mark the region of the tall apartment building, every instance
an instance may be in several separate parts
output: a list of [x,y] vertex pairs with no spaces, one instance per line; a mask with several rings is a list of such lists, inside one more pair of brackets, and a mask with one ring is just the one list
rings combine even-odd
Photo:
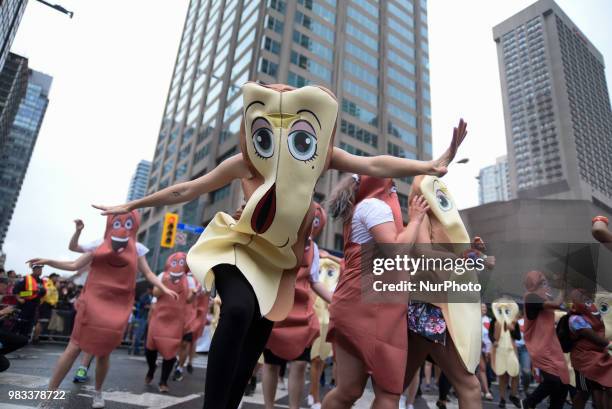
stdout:
[[130,201],[142,198],[146,195],[147,186],[150,172],[151,168],[151,162],[146,160],[141,160],[138,164],[134,173],[131,179],[127,197],[127,201]]
[[493,31],[497,48],[502,90],[510,176],[512,195],[521,198],[577,199],[591,201],[607,209],[612,208],[612,114],[604,70],[604,60],[602,55],[553,0],[540,0],[496,26]]
[[[335,141],[336,145],[354,154],[363,155],[388,154],[410,158],[429,159],[432,153],[426,0],[354,0],[348,1],[326,0],[264,0],[192,0],[188,10],[163,117],[149,181],[148,193],[181,181],[196,178],[211,170],[226,158],[239,152],[238,138],[242,117],[241,85],[249,80],[270,83],[286,83],[296,87],[312,84],[324,85],[337,95],[340,110]],[[184,205],[145,211],[139,239],[151,248],[159,248],[162,215],[167,211],[177,211],[185,224],[206,225],[217,211],[233,212],[243,200],[239,182],[234,183]],[[330,222],[318,241],[323,247],[342,249],[341,225]],[[331,171],[318,182],[314,200],[323,201],[340,175]],[[410,180],[398,181],[401,204],[406,208]],[[161,267],[169,250],[151,252]],[[197,236],[191,235],[185,248],[195,242]]]
[[511,198],[508,165],[506,156],[503,156],[496,159],[496,164],[482,168],[479,172],[478,180],[479,182],[479,203],[480,205],[492,202],[501,201],[506,201]]
[[0,70],[1,72],[7,58],[18,27],[27,4],[27,0],[4,0],[0,2]]
[[29,163],[48,104],[52,77],[30,69],[27,78],[27,87],[25,95],[20,102],[9,133],[7,142],[0,148],[0,249],[3,244]]
[[13,53],[9,53],[6,60],[3,68],[0,72],[0,151],[7,142],[9,134],[21,101],[25,95],[28,81],[28,59]]

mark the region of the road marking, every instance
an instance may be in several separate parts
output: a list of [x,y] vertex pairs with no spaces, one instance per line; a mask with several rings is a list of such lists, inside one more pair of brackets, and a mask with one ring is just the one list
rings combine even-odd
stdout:
[[39,389],[44,386],[48,385],[49,378],[22,374],[4,372],[0,374],[0,384],[4,384],[22,387],[23,388],[34,388]]
[[[176,405],[196,399],[201,398],[202,394],[191,394],[183,397],[179,397],[163,394],[151,393],[147,392],[140,394],[136,394],[124,391],[103,391],[103,398],[108,401],[117,402],[132,405],[146,406],[149,409],[162,409]],[[83,388],[93,393],[95,387],[87,385]],[[93,397],[91,395],[81,393],[80,396],[86,396]]]

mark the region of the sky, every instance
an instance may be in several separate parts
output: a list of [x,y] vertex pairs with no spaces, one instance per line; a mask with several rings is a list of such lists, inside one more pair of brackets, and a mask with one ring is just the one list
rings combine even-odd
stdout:
[[[189,0],[58,0],[64,7],[75,12],[73,20],[34,1],[29,2],[12,47],[13,52],[28,57],[30,67],[53,76],[49,105],[15,211],[4,247],[7,258],[6,267],[26,272],[25,261],[33,257],[74,259],[76,255],[67,249],[76,217],[85,220],[82,241],[94,240],[103,234],[104,220],[90,204],[117,204],[125,202],[130,179],[139,160],[152,158]],[[428,0],[430,67],[434,156],[443,152],[450,140],[453,128],[462,116],[468,123],[468,136],[458,154],[459,158],[471,158],[467,165],[453,165],[445,178],[460,208],[476,206],[478,201],[476,176],[480,168],[494,163],[506,150],[500,83],[492,27],[531,4],[534,0]],[[607,0],[558,0],[558,4],[612,65],[612,41],[609,34],[609,23],[612,19],[612,4]],[[612,80],[612,68],[608,66],[606,71],[608,82]]]

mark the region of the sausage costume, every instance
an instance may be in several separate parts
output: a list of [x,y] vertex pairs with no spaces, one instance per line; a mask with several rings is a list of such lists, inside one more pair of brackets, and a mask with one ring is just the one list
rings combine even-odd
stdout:
[[[401,394],[403,390],[404,376],[408,351],[406,315],[406,305],[399,303],[370,303],[362,302],[362,291],[373,291],[372,283],[368,280],[373,280],[374,275],[362,275],[361,245],[351,241],[352,231],[352,222],[346,222],[343,229],[345,266],[341,275],[329,308],[330,322],[327,341],[338,345],[362,361],[378,387],[395,394]],[[400,231],[403,227],[402,212],[392,179],[383,179],[360,175],[359,186],[355,199],[354,208],[362,201],[368,198],[376,198],[384,202],[391,208],[396,229]]]
[[[493,347],[492,358],[492,366],[496,375],[500,376],[506,373],[511,377],[518,376],[520,368],[517,353],[514,347],[511,332],[508,328],[512,323],[517,321],[518,313],[518,307],[517,303],[511,300],[506,300],[502,299],[492,303],[492,307],[496,322],[500,324],[501,329],[497,345]],[[503,327],[505,322],[506,328]],[[494,327],[490,330],[494,331]]]
[[[574,335],[574,341],[570,355],[572,366],[576,370],[586,378],[590,380],[594,381],[607,388],[612,388],[612,356],[607,348],[603,348],[587,338]],[[604,324],[595,305],[585,303],[580,290],[574,290],[571,295],[572,301],[572,313],[579,315],[590,325],[592,330],[603,339],[605,334]]]
[[140,216],[136,210],[125,214],[108,216],[103,242],[94,252],[89,275],[84,288],[76,304],[77,312],[73,330],[70,339],[84,351],[95,356],[107,356],[117,347],[121,344],[132,308],[134,300],[138,258],[136,246],[136,236],[140,222]]
[[[183,332],[185,335],[192,334],[193,341],[196,341],[195,334],[196,330],[199,326],[197,310],[197,302],[192,302],[187,304],[185,313],[184,328]],[[192,276],[191,271],[187,271],[187,276]]]
[[330,164],[338,107],[335,97],[326,88],[311,86],[295,89],[286,85],[262,85],[248,81],[243,87],[244,117],[240,134],[241,151],[254,177],[243,181],[243,189],[247,202],[238,221],[222,211],[217,213],[197,242],[188,252],[188,265],[198,280],[206,282],[208,290],[211,282],[210,269],[221,264],[235,265],[250,284],[256,296],[261,314],[273,321],[283,320],[292,308],[296,267],[301,259],[311,223],[314,206],[311,201],[317,180]]
[[[438,364],[457,391],[460,407],[478,408],[482,407],[479,382],[474,374],[480,360],[482,336],[481,308],[480,299],[469,302],[436,302],[432,304],[416,303],[409,306],[424,311],[442,332],[434,335],[439,340],[430,339],[421,332],[416,332],[411,328],[409,338],[409,360],[405,378],[408,383],[429,354]],[[431,244],[452,244],[454,254],[462,255],[470,245],[470,239],[448,187],[439,178],[432,176],[415,176],[409,198],[411,202],[415,195],[422,195],[430,207],[425,219],[429,221],[429,231],[427,223],[421,223],[419,236],[428,237]],[[448,279],[460,282],[477,282],[476,272],[467,270],[462,276],[452,273]],[[413,322],[413,317],[409,313],[409,319]]]
[[166,263],[164,272],[161,280],[164,285],[178,294],[179,298],[175,300],[166,294],[158,297],[150,318],[146,344],[146,349],[159,352],[166,361],[175,358],[180,347],[188,304],[187,303],[190,293],[186,273],[186,253],[178,252],[169,256]]
[[196,319],[197,325],[195,329],[193,337],[195,341],[202,336],[204,329],[208,322],[207,319],[208,307],[209,309],[210,296],[196,280],[196,298],[194,302],[196,306]]
[[[332,344],[326,341],[330,319],[328,303],[317,295],[314,305],[314,309],[318,319],[320,328],[320,335],[315,340],[312,345],[311,352],[311,359],[319,358],[323,361],[332,355]],[[328,291],[333,293],[337,285],[340,275],[340,265],[332,260],[327,258],[322,258],[320,261],[320,280]]]
[[316,246],[314,242],[325,226],[327,217],[324,209],[316,202],[310,243],[305,250],[301,266],[297,274],[293,307],[287,317],[282,321],[275,323],[266,346],[273,354],[287,361],[291,361],[299,357],[307,348],[311,347],[314,341],[319,335],[319,322],[314,309],[315,296],[311,288],[311,272]]

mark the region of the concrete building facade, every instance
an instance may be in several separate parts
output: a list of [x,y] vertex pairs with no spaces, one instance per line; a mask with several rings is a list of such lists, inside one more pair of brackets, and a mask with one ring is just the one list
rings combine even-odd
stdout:
[[602,55],[553,0],[540,0],[493,28],[493,33],[497,48],[504,109],[511,191],[515,197],[581,200],[589,200],[609,208],[612,204],[612,115]]
[[[335,144],[351,153],[361,155],[389,154],[410,158],[429,159],[432,153],[426,0],[383,1],[363,0],[299,0],[295,1],[273,0],[192,0],[187,14],[155,152],[148,187],[150,193],[175,183],[199,177],[212,169],[225,159],[239,152],[238,135],[242,119],[242,100],[240,86],[248,80],[270,83],[286,83],[296,87],[312,84],[322,85],[333,91],[338,98],[339,112]],[[205,226],[217,211],[233,212],[243,201],[239,181],[181,206],[145,210],[139,239],[152,248],[153,264],[160,268],[170,250],[158,250],[162,216],[167,211],[178,212],[185,223]],[[323,247],[340,249],[342,245],[341,225],[330,222],[318,241]],[[324,200],[340,175],[330,171],[318,182],[314,199],[320,202]],[[402,205],[406,210],[410,179],[397,182]],[[190,234],[185,250],[198,238]]]

